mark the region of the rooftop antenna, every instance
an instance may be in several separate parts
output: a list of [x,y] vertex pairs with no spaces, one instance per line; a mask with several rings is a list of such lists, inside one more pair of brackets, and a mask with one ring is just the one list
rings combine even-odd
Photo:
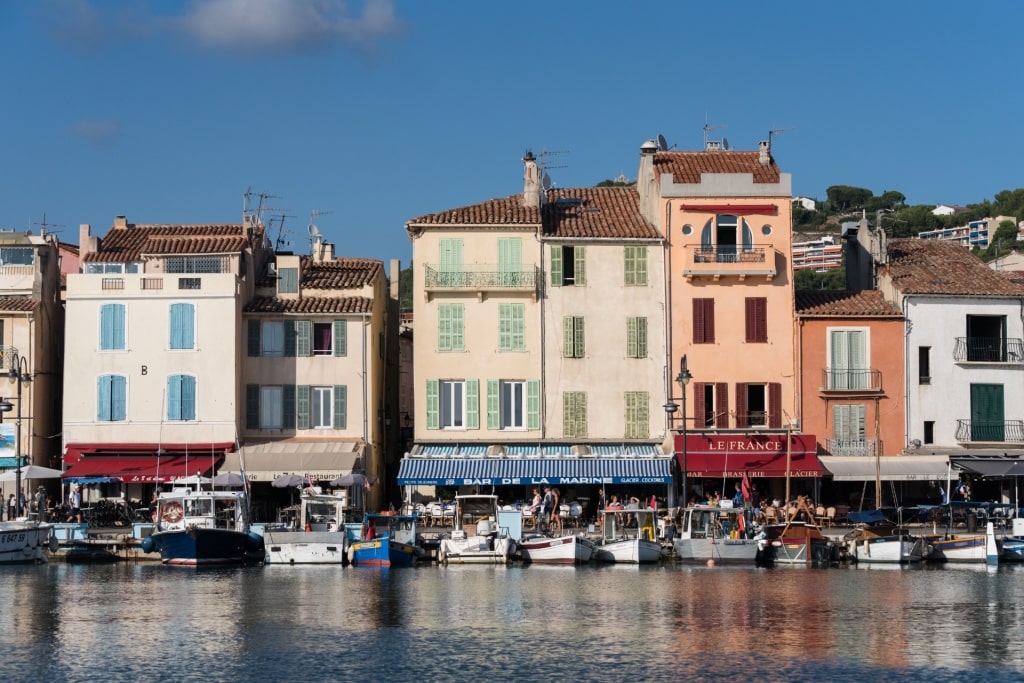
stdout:
[[567,168],[568,164],[556,165],[552,165],[548,160],[549,157],[571,153],[567,150],[557,151],[548,151],[542,149],[538,156],[538,165],[542,181],[542,185],[546,191],[554,184],[547,173],[547,169],[562,168]]
[[307,229],[310,238],[311,254],[316,244],[321,238],[321,234],[314,221],[321,215],[328,215],[333,213],[333,211],[326,211],[312,210],[310,217],[310,222]]
[[273,224],[275,217],[278,221],[278,229],[276,238],[274,244],[274,253],[278,253],[283,246],[290,246],[290,243],[284,239],[284,225],[285,219],[293,216],[285,214],[283,210],[280,213],[270,219],[270,227],[273,228]]
[[259,200],[255,210],[250,206],[253,193],[250,186],[243,195],[243,219],[248,217],[253,225],[264,225],[263,217],[265,213],[275,211],[274,209],[264,206],[265,200],[273,198],[279,198],[279,196],[274,195],[264,192],[257,193]]
[[793,129],[795,127],[777,128],[772,127],[768,134],[768,142],[769,150],[771,147],[772,139],[773,135],[776,135],[783,132]]
[[718,129],[723,129],[727,127],[723,125],[711,125],[709,122],[707,113],[705,119],[705,124],[703,127],[703,135],[704,149],[707,149],[709,134],[711,132]]
[[[65,224],[58,224],[48,223],[46,217],[45,211],[41,222],[34,224],[40,226],[40,235],[42,236],[46,234],[48,228],[65,227]],[[49,230],[50,233],[60,232],[59,231]]]

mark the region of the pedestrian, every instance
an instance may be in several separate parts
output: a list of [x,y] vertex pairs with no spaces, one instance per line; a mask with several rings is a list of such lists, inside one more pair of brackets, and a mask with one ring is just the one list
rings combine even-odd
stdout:
[[47,521],[47,497],[45,487],[41,485],[38,488],[34,498],[35,509],[37,516],[37,520],[44,522]]
[[76,522],[80,523],[82,521],[81,500],[81,490],[80,485],[76,484],[72,489],[68,498],[68,503],[70,511],[66,522]]
[[537,528],[544,532],[548,532],[550,521],[549,517],[553,508],[553,495],[550,487],[545,487],[540,510],[540,516]]
[[562,529],[562,524],[560,514],[560,508],[561,502],[560,493],[558,488],[552,488],[551,492],[552,494],[551,523],[552,527],[557,526],[558,528],[559,535],[561,535]]
[[9,498],[6,504],[8,512],[8,521],[14,521],[17,517],[17,505],[14,493],[11,493]]

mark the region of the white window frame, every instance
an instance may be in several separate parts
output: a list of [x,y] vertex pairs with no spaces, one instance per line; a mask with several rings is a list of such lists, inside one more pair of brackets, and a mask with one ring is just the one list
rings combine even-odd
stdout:
[[283,403],[283,386],[277,385],[260,385],[260,400],[259,429],[283,429],[284,408]]
[[310,386],[309,412],[310,429],[333,429],[334,402],[333,386]]
[[438,425],[440,429],[455,430],[465,430],[467,422],[466,407],[466,380],[438,380]]
[[[527,382],[522,380],[500,380],[499,385],[499,412],[500,426],[501,430],[522,431],[527,428],[528,413],[527,398]],[[515,419],[518,412],[518,425]]]

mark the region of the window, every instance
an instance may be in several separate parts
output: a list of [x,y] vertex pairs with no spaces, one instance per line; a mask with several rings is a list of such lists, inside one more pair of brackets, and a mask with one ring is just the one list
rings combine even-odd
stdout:
[[829,363],[827,389],[866,389],[869,385],[869,377],[867,353],[867,330],[859,329],[834,330],[829,330]]
[[522,269],[521,260],[522,242],[521,238],[503,238],[498,240],[498,266],[500,287],[517,287],[522,286]]
[[278,272],[278,293],[298,293],[298,268],[280,268]]
[[438,351],[464,351],[464,304],[439,304],[438,309],[439,318],[438,329]]
[[195,305],[190,303],[175,303],[170,305],[170,317],[169,324],[170,332],[169,347],[176,350],[187,349],[195,349]]
[[625,246],[625,259],[624,282],[625,286],[646,286],[648,283],[647,260],[647,247],[643,246]]
[[525,336],[524,332],[525,322],[525,304],[499,304],[499,351],[521,351],[525,349]]
[[284,356],[284,323],[279,321],[266,321],[262,323],[261,351],[260,355],[265,356]]
[[167,421],[190,421],[196,419],[196,377],[191,375],[170,375],[167,382]]
[[563,318],[563,357],[568,358],[583,358],[585,354],[584,329],[584,321],[583,317],[567,316]]
[[715,428],[729,428],[728,387],[727,383],[695,382],[694,387],[694,403],[693,424],[696,429]]
[[649,392],[625,392],[625,438],[649,438]]
[[327,322],[314,322],[312,327],[313,337],[313,355],[332,355],[333,351],[332,338],[333,340],[333,323]]
[[463,240],[459,238],[444,238],[439,240],[439,284],[444,287],[462,287],[466,285],[466,279],[463,266]]
[[125,350],[125,322],[126,310],[124,304],[117,303],[103,304],[100,308],[100,350]]
[[1006,335],[1006,316],[990,316],[968,315],[966,319],[967,336],[966,341],[966,360],[977,362],[1007,362]]
[[525,429],[527,425],[526,415],[528,411],[527,398],[527,382],[514,380],[488,380],[488,429],[517,430]]
[[30,247],[2,247],[0,250],[0,266],[15,265],[30,266],[34,264],[35,249]]
[[141,264],[137,262],[121,263],[93,263],[86,263],[84,271],[87,274],[111,274],[138,273],[142,272]]
[[714,299],[710,298],[695,298],[693,301],[693,314],[692,318],[693,330],[693,343],[715,343],[715,330]]
[[479,429],[479,401],[477,380],[433,380],[427,380],[426,408],[428,429]]
[[197,290],[201,289],[201,284],[202,282],[200,278],[178,278],[178,290]]
[[121,375],[103,375],[98,378],[97,421],[126,421],[126,377]]
[[648,354],[647,333],[647,317],[629,317],[627,321],[627,358],[647,358]]
[[850,404],[844,405],[838,404],[833,406],[833,432],[832,453],[836,455],[864,455],[868,454],[865,447],[866,431],[866,406],[862,404]]
[[763,297],[749,297],[745,299],[745,323],[746,337],[745,339],[747,343],[767,343],[768,339],[767,324],[767,299]]
[[170,273],[220,273],[225,272],[225,258],[217,256],[170,256],[165,258],[165,272]]
[[259,397],[259,429],[283,429],[283,386],[261,386]]
[[347,385],[335,385],[333,386],[298,386],[296,397],[297,429],[347,429]]
[[722,214],[707,222],[701,233],[701,251],[697,256],[701,262],[709,261],[724,263],[733,263],[739,261],[738,248],[742,245],[743,251],[750,251],[753,247],[752,231],[745,220],[739,219],[736,215]]
[[587,401],[585,392],[563,392],[563,438],[587,438]]
[[930,347],[922,346],[918,350],[918,356],[919,384],[930,384],[931,380],[930,371]]
[[550,250],[551,286],[581,286],[586,285],[585,248],[581,246],[559,245],[553,245]]
[[781,406],[782,395],[780,383],[739,383],[736,387],[736,428],[758,427],[781,428]]
[[926,444],[930,444],[934,443],[934,429],[935,421],[924,421],[923,428],[923,442]]

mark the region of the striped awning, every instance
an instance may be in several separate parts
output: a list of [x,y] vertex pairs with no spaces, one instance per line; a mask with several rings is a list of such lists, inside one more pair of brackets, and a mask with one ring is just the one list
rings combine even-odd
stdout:
[[562,484],[567,485],[592,484],[667,484],[671,482],[671,457],[620,458],[543,458],[529,459],[484,457],[480,458],[438,458],[407,456],[401,462],[397,481],[398,485],[441,485],[445,486]]

